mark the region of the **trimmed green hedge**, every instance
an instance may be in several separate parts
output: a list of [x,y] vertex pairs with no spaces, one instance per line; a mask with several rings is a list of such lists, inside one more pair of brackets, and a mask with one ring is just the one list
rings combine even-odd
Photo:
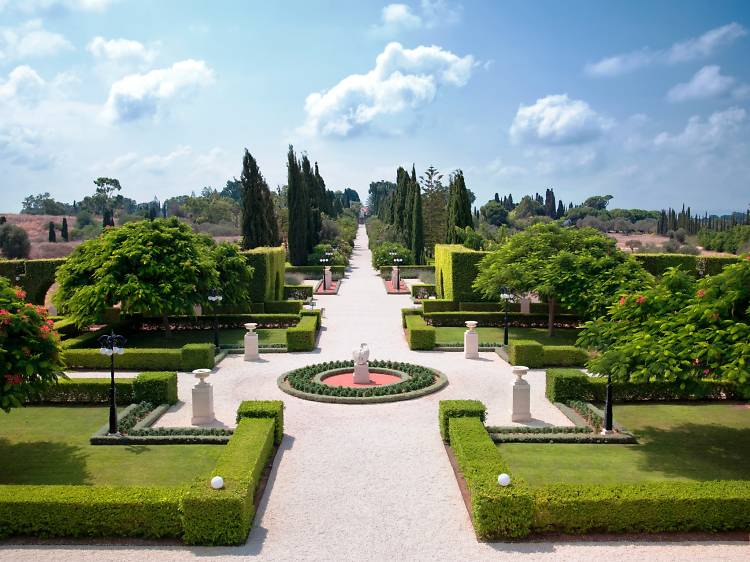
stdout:
[[706,531],[711,532],[750,528],[750,481],[708,481],[704,482],[653,482],[612,486],[569,484],[558,484],[545,486],[535,491],[533,530],[541,532],[558,532],[576,534],[591,532],[623,532],[640,533]]
[[296,326],[288,328],[286,332],[287,348],[288,352],[299,351],[312,351],[315,347],[316,333],[316,329],[318,318],[313,316],[303,315]]
[[322,310],[318,309],[303,309],[300,313],[301,316],[310,316],[316,318],[316,330],[320,330],[322,323]]
[[257,400],[241,402],[238,408],[236,420],[238,424],[242,419],[267,418],[273,418],[275,421],[275,434],[274,441],[276,445],[280,444],[283,438],[284,424],[283,412],[284,406],[283,401],[277,400],[269,400],[265,401]]
[[[117,404],[124,405],[133,403],[148,402],[155,405],[167,403],[174,404],[177,400],[177,378],[175,372],[143,372],[135,377],[126,379],[115,378]],[[93,404],[109,403],[110,378],[74,378],[59,380],[58,384],[50,386],[43,393],[29,398],[29,403]]]
[[421,316],[422,310],[418,308],[405,308],[401,309],[402,321],[402,327],[405,331],[406,327],[406,316],[417,315]]
[[508,352],[509,362],[513,365],[525,366],[531,368],[538,368],[544,366],[544,346],[540,343],[533,340],[526,340],[518,339],[509,341]]
[[[504,326],[505,316],[504,312],[465,311],[425,312],[424,317],[428,324],[438,327],[457,327],[464,326],[466,321],[471,320],[479,322],[480,327],[499,327]],[[509,325],[513,327],[548,327],[548,316],[544,314],[523,314],[519,312],[508,312]],[[577,315],[561,314],[554,317],[554,326],[566,328],[579,326],[581,320]],[[423,303],[426,304],[436,302],[428,300]]]
[[163,372],[144,372],[140,374],[133,379],[133,386],[134,402],[140,403],[147,402],[153,405],[168,404],[172,405],[176,403],[178,399],[177,388],[177,376],[176,372],[161,371]]
[[[400,273],[399,275],[401,279],[410,279],[419,278],[421,273],[434,273],[435,269],[434,266],[424,265],[401,265],[399,268]],[[379,267],[381,277],[386,280],[390,280],[392,272],[392,265],[388,265]]]
[[478,417],[483,423],[486,418],[486,406],[481,402],[477,400],[441,400],[439,403],[439,409],[438,413],[440,432],[444,442],[448,443],[449,439],[448,431],[449,429],[449,419],[459,417]]
[[265,313],[270,314],[299,314],[303,306],[303,300],[284,300],[282,301],[268,301],[264,303]]
[[250,286],[250,297],[252,302],[264,302],[278,300],[283,300],[284,296],[285,251],[283,247],[261,247],[242,252],[248,263],[254,270]]
[[[299,313],[277,313],[273,314],[261,312],[252,312],[250,313],[230,313],[218,314],[216,318],[220,329],[235,328],[244,328],[245,323],[257,323],[259,328],[285,328],[295,325],[299,319]],[[176,330],[212,330],[214,326],[214,314],[209,314],[200,316],[173,316],[169,318],[171,326]],[[152,330],[157,331],[161,329],[163,319],[151,317],[133,317],[130,328],[135,331]],[[265,310],[265,303],[253,303],[250,309],[256,311]]]
[[[27,294],[27,301],[43,306],[46,294],[55,281],[56,270],[65,262],[65,258],[53,258],[51,259],[17,260],[0,260],[0,275],[9,278],[13,286],[19,285]],[[16,274],[19,267],[25,268],[25,272],[17,282]]]
[[458,311],[459,303],[455,301],[444,299],[429,299],[422,303],[424,313],[449,312]]
[[284,285],[284,299],[300,299],[305,300],[313,297],[313,287],[310,285]]
[[184,345],[181,349],[181,370],[189,372],[201,368],[213,368],[215,364],[215,349],[213,344],[207,343],[193,343]]
[[177,487],[128,487],[61,485],[1,485],[0,490],[0,537],[4,538],[16,535],[42,537],[139,537],[147,538],[179,537],[183,534],[180,514],[180,499],[185,489]]
[[274,419],[241,419],[211,475],[220,475],[224,480],[224,489],[212,490],[208,477],[194,484],[188,489],[182,500],[181,507],[184,531],[183,539],[187,544],[206,545],[239,545],[246,541],[255,512],[254,497],[260,480],[273,451]]
[[[126,348],[124,355],[115,355],[115,368],[122,370],[181,370],[181,349],[170,349]],[[94,349],[64,349],[63,354],[63,359],[68,368],[80,368],[106,370],[110,368],[110,357],[101,354],[98,348]]]
[[[750,391],[733,382],[706,379],[680,382],[659,382],[631,383],[613,382],[613,393],[615,400],[619,402],[646,401],[650,400],[657,401],[714,400],[722,399],[743,400],[750,398]],[[546,377],[546,396],[552,402],[565,403],[572,400],[588,402],[604,402],[606,388],[606,377],[591,377],[576,369],[548,369]]]
[[544,366],[557,366],[561,367],[576,366],[583,366],[588,359],[588,355],[584,349],[570,345],[563,345],[559,346],[543,346],[543,356]]
[[[470,494],[471,515],[477,537],[483,540],[493,540],[523,537],[528,534],[534,517],[534,503],[533,494],[523,480],[512,474],[486,430],[481,419],[477,417],[449,418],[449,435],[450,443]],[[498,475],[504,472],[511,476],[511,484],[506,487],[500,486],[497,481]]]
[[414,314],[416,315],[405,315],[403,316],[406,327],[406,336],[410,350],[430,350],[435,347],[436,335],[436,331],[432,326],[428,326],[424,321],[423,316]]
[[681,254],[664,253],[658,254],[642,254],[634,254],[634,258],[650,273],[656,276],[661,276],[670,267],[678,267],[685,272],[695,276],[699,276],[698,265],[702,266],[705,275],[714,275],[720,273],[726,266],[737,262],[740,258],[732,256],[700,256]]
[[[322,279],[324,266],[318,265],[311,265],[309,266],[286,266],[285,272],[291,274],[302,274],[307,279]],[[346,271],[347,266],[343,265],[332,265],[331,268],[332,275],[336,278],[343,277]]]
[[476,302],[485,300],[482,294],[473,288],[474,281],[478,274],[478,263],[489,253],[472,250],[460,245],[437,244],[435,248],[435,267],[436,289],[438,298],[459,301]]
[[72,349],[85,347],[90,342],[96,340],[107,331],[107,328],[104,328],[94,331],[85,332],[74,337],[64,337],[61,342],[62,349]]
[[431,297],[436,295],[435,284],[422,284],[413,284],[410,289],[412,297],[420,299],[430,300],[430,296]]

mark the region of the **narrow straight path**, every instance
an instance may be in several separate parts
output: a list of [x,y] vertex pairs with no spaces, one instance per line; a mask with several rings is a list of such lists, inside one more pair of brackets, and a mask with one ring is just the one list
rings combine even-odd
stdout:
[[[742,559],[747,545],[711,543],[633,544],[626,541],[609,543],[477,543],[438,430],[437,413],[439,399],[476,398],[488,404],[490,424],[510,424],[510,388],[514,379],[509,366],[492,353],[482,353],[479,360],[465,360],[462,353],[412,352],[407,347],[400,324],[400,309],[411,304],[408,296],[388,295],[372,264],[364,227],[360,227],[349,273],[337,295],[316,298],[326,312],[318,350],[312,353],[263,355],[263,362],[245,363],[240,356],[225,359],[210,380],[214,387],[217,420],[231,427],[238,402],[247,399],[281,399],[285,401],[285,434],[247,544],[236,548],[191,548],[182,546],[52,547],[29,546],[0,549],[0,560],[147,560],[223,559],[359,561],[422,560],[580,559],[616,557],[620,560],[671,560],[678,558]],[[416,400],[374,405],[340,405],[303,401],[280,392],[275,378],[294,367],[325,360],[350,358],[352,350],[364,341],[371,347],[371,358],[398,359],[431,366],[444,372],[451,382],[445,390]],[[562,424],[568,420],[544,398],[544,373],[534,371],[528,376],[532,389],[532,413],[543,422]],[[179,396],[188,402],[178,404],[159,421],[162,426],[189,425],[191,375],[179,374]]]

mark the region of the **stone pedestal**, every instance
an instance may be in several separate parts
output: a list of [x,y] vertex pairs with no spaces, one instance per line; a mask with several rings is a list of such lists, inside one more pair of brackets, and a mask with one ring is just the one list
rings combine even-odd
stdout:
[[477,321],[466,321],[465,323],[468,329],[464,334],[464,348],[465,358],[470,359],[475,359],[479,357],[478,348],[479,350],[479,335],[475,330],[477,325]]
[[391,282],[392,286],[395,291],[400,291],[400,274],[398,266],[393,266],[392,271],[391,278]]
[[354,369],[353,382],[356,384],[366,384],[370,383],[369,374],[369,368],[367,363],[362,364],[355,364]]
[[531,300],[527,298],[521,298],[520,301],[520,312],[523,314],[530,314],[530,308]]
[[331,290],[332,286],[332,276],[331,267],[329,266],[325,266],[324,271],[324,290]]
[[522,377],[527,374],[528,368],[523,366],[512,366],[513,372],[516,377],[512,391],[512,415],[511,420],[514,422],[527,422],[531,420],[530,403],[530,385]]
[[244,327],[248,330],[244,337],[244,361],[251,361],[259,359],[259,339],[258,334],[254,331],[257,325],[254,323],[246,323]]
[[211,423],[215,421],[213,402],[213,389],[210,383],[205,382],[205,378],[211,373],[211,369],[196,369],[193,373],[199,381],[192,390],[192,414],[191,425],[202,425]]

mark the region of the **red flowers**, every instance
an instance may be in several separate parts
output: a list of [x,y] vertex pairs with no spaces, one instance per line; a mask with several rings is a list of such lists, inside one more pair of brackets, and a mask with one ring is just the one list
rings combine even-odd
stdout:
[[27,295],[27,293],[23,290],[19,288],[15,290],[15,296],[20,299],[25,299]]
[[639,305],[644,303],[646,301],[646,297],[641,295],[642,296],[637,297],[636,301]]
[[707,368],[703,370],[703,374],[705,375],[709,375],[710,373],[710,369]]
[[624,305],[625,304],[627,299],[626,298],[625,296],[624,296],[619,299],[619,303],[620,305]]
[[4,377],[7,383],[13,385],[17,385],[22,383],[23,379],[21,375],[19,374],[6,374]]
[[699,289],[696,294],[698,298],[703,298],[705,295],[705,290],[703,289]]

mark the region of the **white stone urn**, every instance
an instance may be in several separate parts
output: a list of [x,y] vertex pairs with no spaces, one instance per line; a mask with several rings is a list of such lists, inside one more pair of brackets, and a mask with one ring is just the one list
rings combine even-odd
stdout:
[[479,335],[476,329],[478,322],[476,321],[464,321],[468,329],[464,334],[464,348],[465,358],[470,359],[475,359],[479,358],[478,347],[479,349]]
[[244,336],[244,361],[251,361],[259,359],[259,337],[255,330],[257,326],[257,323],[245,323],[244,327],[248,330]]
[[465,321],[465,325],[469,328],[469,331],[474,331],[478,324],[478,322],[476,321]]

